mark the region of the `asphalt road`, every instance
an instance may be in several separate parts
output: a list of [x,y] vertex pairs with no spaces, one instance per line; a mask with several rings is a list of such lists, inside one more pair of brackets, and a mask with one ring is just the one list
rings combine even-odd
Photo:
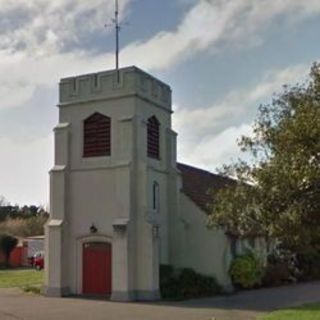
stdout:
[[193,300],[176,303],[166,303],[162,302],[152,303],[118,303],[106,301],[77,298],[48,298],[40,296],[22,293],[19,289],[0,289],[0,320],[98,320],[196,320],[252,320],[265,313],[275,309],[303,304],[311,302],[320,302],[320,281],[290,286],[242,292],[235,295]]

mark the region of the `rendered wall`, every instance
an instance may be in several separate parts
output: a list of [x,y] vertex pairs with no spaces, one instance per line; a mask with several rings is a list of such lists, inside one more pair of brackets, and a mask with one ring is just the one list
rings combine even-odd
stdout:
[[191,268],[200,273],[206,275],[214,276],[219,283],[227,290],[232,286],[228,275],[228,271],[231,260],[230,245],[228,238],[225,235],[223,230],[219,229],[206,229],[206,214],[201,210],[185,195],[180,193],[180,212],[175,215],[175,222],[171,226],[173,229],[175,253],[172,257],[172,264],[179,268]]
[[[168,251],[167,218],[169,209],[168,206],[168,198],[170,194],[168,183],[170,172],[174,168],[171,162],[168,162],[168,156],[171,143],[167,133],[171,125],[171,111],[158,106],[153,106],[143,99],[136,99],[136,112],[138,121],[137,125],[136,156],[136,166],[134,170],[135,182],[133,189],[135,193],[135,216],[134,221],[135,225],[136,243],[135,251],[136,257],[136,269],[135,278],[138,295],[142,299],[148,299],[149,293],[155,297],[159,297],[159,268],[160,260],[167,260]],[[152,116],[156,116],[160,123],[160,159],[151,159],[147,157],[147,119]],[[159,186],[159,206],[158,210],[154,210],[152,205],[153,191],[153,183],[157,182]]]

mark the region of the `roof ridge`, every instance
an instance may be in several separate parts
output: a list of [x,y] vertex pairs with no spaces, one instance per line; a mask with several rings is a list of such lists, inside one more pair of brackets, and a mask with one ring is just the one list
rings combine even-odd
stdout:
[[195,170],[200,171],[204,173],[206,173],[216,177],[220,177],[229,179],[232,179],[221,174],[212,172],[208,170],[193,166],[193,165],[186,164],[184,163],[178,162],[177,164],[179,167],[179,165],[187,167]]

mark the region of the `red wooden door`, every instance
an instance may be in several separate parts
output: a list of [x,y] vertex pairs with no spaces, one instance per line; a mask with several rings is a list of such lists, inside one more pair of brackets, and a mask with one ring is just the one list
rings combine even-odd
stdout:
[[85,243],[83,246],[83,294],[94,295],[111,295],[111,245],[107,243],[95,243]]

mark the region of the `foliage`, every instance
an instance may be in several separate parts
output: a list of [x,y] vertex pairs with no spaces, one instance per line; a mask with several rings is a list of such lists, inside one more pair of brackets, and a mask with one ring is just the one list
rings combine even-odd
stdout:
[[238,182],[220,191],[215,197],[209,221],[210,225],[223,225],[229,233],[239,237],[258,234],[264,236],[268,239],[278,239],[283,247],[293,252],[320,251],[320,113],[320,64],[314,64],[311,69],[309,81],[304,84],[291,87],[285,86],[282,93],[274,97],[271,104],[260,106],[258,116],[253,127],[253,135],[248,137],[242,137],[239,143],[240,149],[251,159],[247,161],[240,160],[230,165],[225,165],[222,170],[223,174],[234,177]]
[[45,211],[43,207],[39,206],[31,205],[30,206],[24,205],[25,206],[12,205],[2,196],[0,196],[0,222],[4,221],[8,219],[28,219],[33,217],[42,216],[48,216],[47,212]]
[[45,211],[43,207],[39,206],[32,205],[26,206],[11,205],[3,196],[0,196],[0,234],[3,233],[8,234],[19,237],[24,237],[42,235],[44,234],[44,225],[50,215]]
[[263,286],[269,287],[270,286],[275,286],[294,281],[296,279],[297,273],[296,267],[291,254],[278,254],[274,253],[269,255],[263,278],[262,280]]
[[205,296],[209,296],[217,294],[220,290],[220,288],[217,284],[216,280],[212,277],[201,275],[197,273],[191,269],[186,268],[181,270],[179,277],[179,281],[181,284],[181,288],[184,298],[193,298]]
[[18,218],[16,219],[7,219],[0,223],[0,233],[8,233],[18,237],[25,237],[43,235],[44,233],[44,225],[48,219],[46,215],[39,216],[33,216],[27,219]]
[[272,264],[268,264],[266,267],[265,273],[263,278],[262,281],[264,287],[268,287],[281,285],[289,282],[292,281],[290,269],[287,263],[285,262],[279,262]]
[[161,265],[160,268],[160,290],[162,298],[168,300],[181,300],[183,299],[183,295],[180,289],[180,283],[178,279],[178,274],[177,276],[176,271],[172,266],[168,265]]
[[44,233],[44,226],[48,219],[48,217],[46,216],[35,216],[30,218],[25,221],[25,226],[24,237],[33,236],[43,235]]
[[201,275],[197,273],[193,270],[188,268],[176,270],[171,266],[165,265],[160,266],[160,288],[161,294],[163,299],[170,300],[178,300],[210,296],[218,294],[221,290],[220,286],[217,284],[216,280],[212,277]]
[[26,285],[22,287],[22,290],[27,293],[36,294],[41,294],[41,286],[37,285],[39,286],[33,285]]
[[286,310],[275,311],[268,315],[263,317],[261,320],[320,320],[320,304],[310,304],[312,305],[307,305],[300,307],[291,308]]
[[314,252],[307,252],[301,253],[297,255],[297,266],[301,273],[300,275],[300,279],[303,280],[320,280],[320,252],[316,252],[312,251]]
[[10,255],[13,250],[16,246],[18,242],[18,240],[14,237],[10,235],[6,234],[2,234],[1,236],[0,234],[0,249],[3,253],[5,257],[5,265],[8,266],[9,266],[9,261]]
[[234,259],[230,267],[229,273],[233,282],[235,286],[246,289],[252,288],[260,285],[262,280],[263,272],[263,267],[261,262],[252,254],[247,254],[245,255],[239,256]]
[[13,269],[11,270],[0,270],[0,288],[12,288],[17,287],[21,288],[29,286],[40,286],[43,284],[44,272],[42,271],[36,271],[32,269],[28,270],[25,270]]

